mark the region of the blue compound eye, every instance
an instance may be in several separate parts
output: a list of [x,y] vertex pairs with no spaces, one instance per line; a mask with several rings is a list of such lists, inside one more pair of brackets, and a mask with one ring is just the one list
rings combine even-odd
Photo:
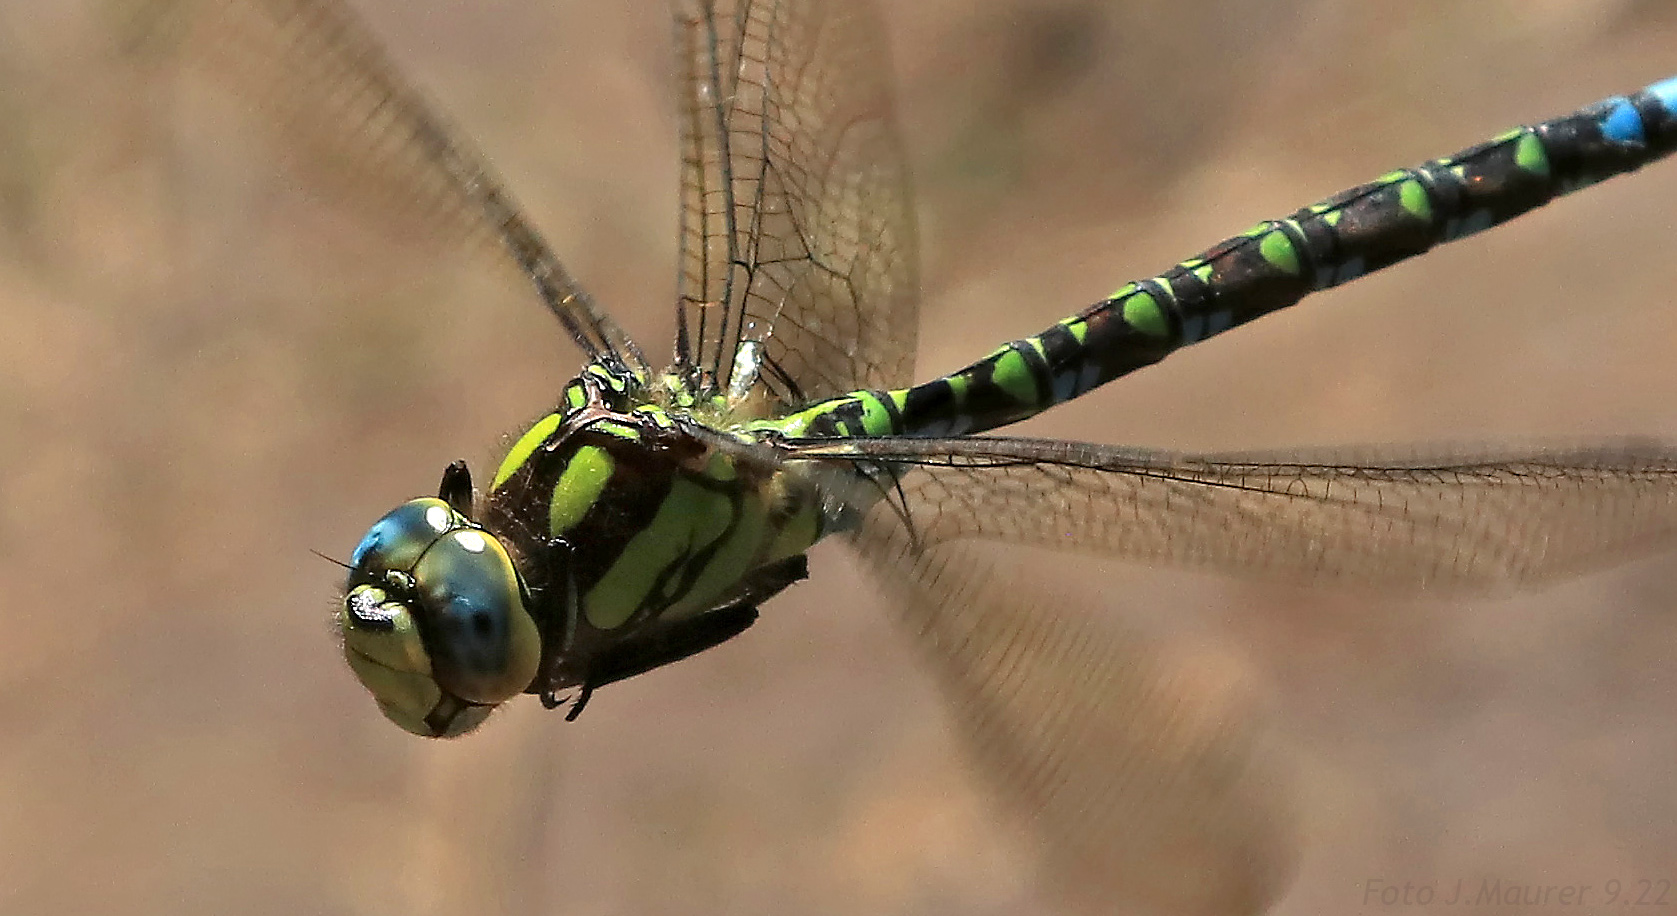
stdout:
[[540,636],[534,622],[524,607],[518,579],[506,550],[494,538],[475,528],[460,528],[435,541],[413,568],[414,582],[433,673],[441,688],[474,703],[499,703],[523,691],[534,678],[540,657]]
[[410,501],[383,516],[368,531],[351,556],[351,585],[378,580],[384,571],[411,571],[422,555],[436,540],[449,531],[468,524],[441,499],[424,498]]

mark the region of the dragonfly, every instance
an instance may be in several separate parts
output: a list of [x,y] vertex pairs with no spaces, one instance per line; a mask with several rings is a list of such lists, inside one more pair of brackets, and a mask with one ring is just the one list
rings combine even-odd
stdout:
[[944,694],[979,771],[1038,829],[1049,865],[1104,904],[1199,913],[1257,912],[1286,885],[1291,841],[1272,800],[1262,737],[1247,720],[1194,707],[1193,694],[1102,609],[1043,599],[1025,575],[971,559],[974,543],[1044,546],[1236,574],[1401,590],[1483,592],[1530,586],[1649,553],[1677,536],[1677,449],[1639,440],[1571,448],[1315,449],[1212,455],[992,434],[1201,341],[1663,157],[1677,148],[1677,77],[1393,172],[1237,234],[954,372],[915,384],[918,308],[916,230],[879,12],[862,0],[676,0],[681,192],[673,361],[659,367],[574,280],[479,152],[403,77],[353,10],[336,0],[147,0],[135,34],[252,101],[286,149],[320,157],[423,215],[426,225],[516,272],[585,360],[577,375],[508,448],[484,487],[463,461],[445,468],[436,495],[408,500],[375,522],[352,552],[336,623],[346,661],[386,718],[412,734],[449,739],[477,730],[499,706],[527,694],[574,720],[599,689],[694,656],[747,632],[768,600],[810,576],[807,554],[820,541],[846,542],[873,572]]

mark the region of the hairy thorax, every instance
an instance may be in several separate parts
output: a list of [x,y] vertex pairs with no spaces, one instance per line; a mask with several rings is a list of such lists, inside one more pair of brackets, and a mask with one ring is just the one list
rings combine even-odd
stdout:
[[593,401],[545,416],[532,425],[506,456],[479,513],[480,524],[507,547],[530,593],[529,606],[543,635],[544,687],[583,682],[601,648],[686,618],[761,598],[783,586],[785,563],[797,559],[823,532],[815,487],[797,471],[761,457],[762,444],[702,426],[685,412],[645,404],[621,412]]

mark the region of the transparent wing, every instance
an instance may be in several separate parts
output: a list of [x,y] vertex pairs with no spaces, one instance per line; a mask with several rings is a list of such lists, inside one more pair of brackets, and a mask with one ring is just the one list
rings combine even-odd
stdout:
[[782,409],[849,390],[906,384],[911,375],[917,327],[917,271],[914,221],[889,93],[890,68],[876,11],[869,4],[774,0],[681,0],[675,7],[681,73],[682,195],[679,325],[675,356],[696,389],[728,393],[735,402],[761,386]]
[[399,75],[370,33],[349,9],[334,0],[112,0],[123,25],[126,52],[147,64],[208,79],[216,89],[231,92],[255,109],[290,163],[323,191],[365,207],[389,209],[407,226],[420,225],[437,241],[460,246],[480,245],[487,254],[515,265],[585,353],[644,371],[645,362],[620,330],[574,282],[477,153]]
[[1584,448],[1536,448],[1497,452],[1364,450],[1197,456],[1044,440],[978,437],[966,439],[884,439],[794,443],[793,453],[805,457],[864,459],[901,464],[905,469],[893,498],[922,547],[971,537],[1093,551],[1135,560],[1195,566],[1215,571],[1406,590],[1500,591],[1630,559],[1677,540],[1677,450],[1656,443],[1632,442]]
[[1082,911],[1219,916],[1263,912],[1289,885],[1299,847],[1292,794],[1279,775],[1287,770],[1251,687],[1234,667],[1172,646],[1029,583],[998,579],[992,565],[966,555],[959,544],[927,548],[902,525],[897,515],[879,506],[853,540],[901,611],[901,619],[942,688],[971,759],[1007,806],[1030,825],[1042,841],[1049,888]]
[[1126,628],[1121,620],[1029,584],[996,578],[994,564],[968,555],[970,538],[1055,546],[1224,571],[1403,588],[1502,589],[1624,559],[1677,538],[1677,451],[1647,443],[1494,453],[1362,451],[1193,456],[1043,440],[974,438],[946,440],[886,439],[791,443],[797,456],[890,464],[899,483],[868,515],[853,540],[897,599],[905,624],[941,683],[978,767],[1043,837],[1053,885],[1094,911],[1216,914],[1261,912],[1286,889],[1298,849],[1290,793],[1277,776],[1283,763],[1238,672]]

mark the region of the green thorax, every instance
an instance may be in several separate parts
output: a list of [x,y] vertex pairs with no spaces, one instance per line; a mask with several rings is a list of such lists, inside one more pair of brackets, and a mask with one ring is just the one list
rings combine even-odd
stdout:
[[549,689],[584,677],[596,654],[614,643],[757,595],[759,571],[801,554],[825,532],[815,487],[799,467],[768,461],[762,442],[773,433],[761,424],[730,429],[710,425],[719,415],[711,403],[676,407],[683,399],[645,396],[638,385],[593,365],[567,387],[560,409],[537,420],[513,445],[496,474],[479,516],[482,525],[506,546],[530,594],[529,608],[542,632],[544,659],[562,658]]

